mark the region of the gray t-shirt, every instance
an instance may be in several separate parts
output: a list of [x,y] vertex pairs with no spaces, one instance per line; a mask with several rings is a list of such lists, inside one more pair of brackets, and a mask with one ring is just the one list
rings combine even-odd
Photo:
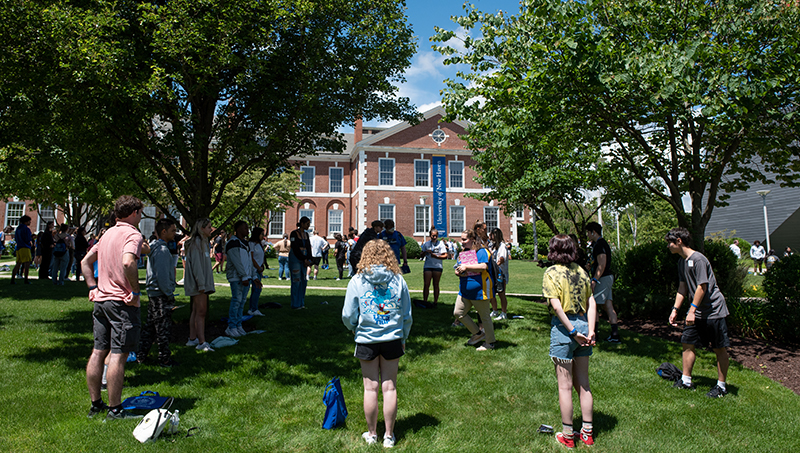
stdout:
[[696,310],[695,314],[697,319],[712,319],[725,318],[729,313],[724,297],[717,284],[716,279],[710,264],[707,258],[699,252],[695,251],[687,260],[681,259],[678,264],[679,274],[679,281],[687,283],[688,291],[688,302],[693,303],[694,295],[698,286],[708,283],[707,291],[703,300]]

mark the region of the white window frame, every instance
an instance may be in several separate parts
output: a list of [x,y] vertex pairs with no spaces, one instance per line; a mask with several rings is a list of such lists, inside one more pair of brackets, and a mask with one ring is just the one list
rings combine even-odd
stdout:
[[515,210],[515,219],[518,220],[524,220],[524,207],[522,207]]
[[[466,219],[465,206],[450,206],[450,224],[449,228],[450,232],[450,235],[459,235],[466,230]],[[457,227],[455,223],[457,216],[453,213],[457,211],[461,212],[460,226]]]
[[[378,218],[382,221],[387,220],[385,219],[390,219],[395,222],[395,217],[396,209],[394,204],[379,204],[379,210],[378,214],[379,214]],[[385,209],[391,209],[391,216],[384,216],[382,212]]]
[[[344,193],[343,185],[344,186],[343,182],[344,178],[344,167],[329,167],[329,193]],[[337,170],[340,175],[338,178],[339,190],[334,190],[333,184],[336,180],[333,175]]]
[[[395,158],[378,158],[378,186],[395,186],[395,171],[396,173]],[[386,161],[387,162],[391,162],[392,171],[391,172],[391,183],[388,184],[383,182],[383,175],[389,173],[383,170],[381,164]]]
[[[16,229],[19,225],[19,218],[25,215],[27,205],[23,202],[9,202],[6,204],[5,223],[4,228],[10,226]],[[13,210],[14,214],[10,215],[9,213]],[[19,215],[16,215],[16,211],[20,213]],[[18,208],[19,205],[22,208]]]
[[[414,214],[414,225],[415,235],[427,235],[431,228],[431,205],[415,205]],[[422,219],[423,225],[423,229],[421,230],[418,229],[419,217],[418,218],[419,208],[425,208],[425,218]]]
[[[39,203],[37,213],[38,217],[38,227],[36,231],[44,231],[46,227],[47,222],[52,220],[55,225],[56,210],[54,206],[43,206]],[[49,211],[50,215],[46,215]]]
[[[285,232],[285,211],[269,211],[269,222],[267,227],[268,237],[273,238],[281,238]],[[274,234],[273,231],[273,225],[277,225],[280,224],[280,233]],[[280,217],[279,220],[275,217]]]
[[[328,237],[336,233],[343,233],[344,211],[340,209],[329,209],[328,212]],[[332,220],[332,216],[334,213],[338,213],[339,217],[338,223],[339,227],[338,229],[331,227],[337,223]]]
[[[464,161],[448,161],[448,188],[465,188],[464,167]],[[457,185],[453,184],[453,178],[457,173],[455,172],[453,167],[457,167],[460,166],[460,174],[461,184]]]
[[313,232],[315,228],[315,213],[314,209],[304,209],[300,208],[298,215],[298,220],[303,217],[308,217],[311,221],[311,223],[308,230],[305,230],[309,233]]
[[[500,221],[499,216],[499,207],[485,206],[483,207],[484,214],[484,222],[487,228],[487,232],[491,232],[495,228],[499,228]],[[495,220],[493,224],[489,222],[491,222],[487,213],[493,211],[494,211]]]
[[[424,159],[414,159],[414,187],[431,187],[431,167],[430,160]],[[418,172],[417,165],[419,163],[424,163],[426,166],[425,175],[424,173],[425,180],[425,184],[418,184],[418,176],[422,172]]]
[[[315,190],[315,166],[301,166],[300,171],[304,173],[300,175],[301,182],[299,190],[301,192],[309,192],[313,193]],[[306,178],[310,175],[311,180],[310,189],[309,191],[308,185],[304,181],[304,177]]]

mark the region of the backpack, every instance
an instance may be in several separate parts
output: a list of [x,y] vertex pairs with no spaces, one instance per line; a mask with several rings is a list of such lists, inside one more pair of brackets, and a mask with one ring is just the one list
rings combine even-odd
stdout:
[[495,293],[504,290],[504,280],[502,276],[502,271],[493,258],[491,251],[487,248],[485,248],[488,254],[489,258],[488,269],[492,283],[493,288]]
[[672,364],[667,362],[663,362],[657,369],[657,374],[663,378],[672,381],[676,381],[680,379],[682,375],[682,371]]
[[53,251],[53,256],[58,257],[62,257],[66,254],[67,250],[67,245],[64,239],[65,238],[59,238],[59,239],[55,244]]

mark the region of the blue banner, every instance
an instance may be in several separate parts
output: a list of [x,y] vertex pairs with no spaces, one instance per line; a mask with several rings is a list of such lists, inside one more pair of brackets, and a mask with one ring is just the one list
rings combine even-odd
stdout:
[[432,158],[432,164],[433,208],[433,225],[439,232],[439,237],[447,237],[447,212],[446,189],[447,172],[446,157],[435,155]]

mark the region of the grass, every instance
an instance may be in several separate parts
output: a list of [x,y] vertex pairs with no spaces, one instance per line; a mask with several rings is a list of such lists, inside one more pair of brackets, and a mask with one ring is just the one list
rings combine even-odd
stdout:
[[[173,408],[181,410],[181,429],[201,427],[195,436],[160,440],[154,445],[139,445],[131,434],[136,422],[122,421],[107,423],[85,417],[89,404],[84,375],[85,363],[92,346],[90,305],[83,284],[68,284],[61,288],[41,284],[9,286],[6,278],[0,280],[0,402],[3,433],[0,437],[0,451],[148,451],[224,452],[241,451],[293,452],[372,451],[359,437],[366,428],[361,407],[361,377],[357,360],[353,358],[353,339],[339,322],[344,292],[309,288],[306,311],[269,310],[266,317],[245,322],[248,329],[266,329],[265,334],[245,336],[237,345],[201,355],[179,343],[172,344],[173,356],[182,366],[169,370],[147,365],[130,365],[126,371],[125,398],[149,389],[177,398]],[[554,368],[548,357],[549,317],[544,306],[528,298],[510,297],[510,311],[525,318],[497,324],[498,349],[484,354],[463,345],[469,334],[462,328],[451,328],[453,295],[444,295],[438,310],[416,310],[407,354],[402,358],[398,384],[399,410],[396,430],[399,450],[419,452],[472,452],[563,451],[552,436],[535,433],[541,423],[560,427]],[[800,447],[800,397],[778,384],[733,362],[729,375],[730,396],[712,401],[703,395],[716,379],[713,353],[701,352],[695,368],[695,382],[701,387],[695,392],[677,391],[654,373],[657,366],[666,360],[679,365],[681,345],[624,331],[625,343],[618,346],[601,345],[595,349],[590,371],[595,403],[596,452],[643,451],[793,451]],[[324,386],[333,375],[341,378],[350,415],[344,428],[331,431],[321,430]],[[529,263],[511,262],[512,292],[535,291],[541,283],[541,270]],[[216,322],[226,314],[230,292],[224,286],[211,297],[210,322]],[[261,302],[274,301],[289,306],[288,281],[267,280],[285,287],[264,289]],[[407,280],[412,288],[421,288],[421,269],[415,267]],[[345,282],[329,280],[332,270],[312,286],[344,286]],[[185,324],[189,313],[185,307],[175,311],[174,322]],[[455,289],[455,280],[444,274],[443,289]],[[603,322],[600,337],[609,334]],[[576,404],[576,424],[581,419]]]

